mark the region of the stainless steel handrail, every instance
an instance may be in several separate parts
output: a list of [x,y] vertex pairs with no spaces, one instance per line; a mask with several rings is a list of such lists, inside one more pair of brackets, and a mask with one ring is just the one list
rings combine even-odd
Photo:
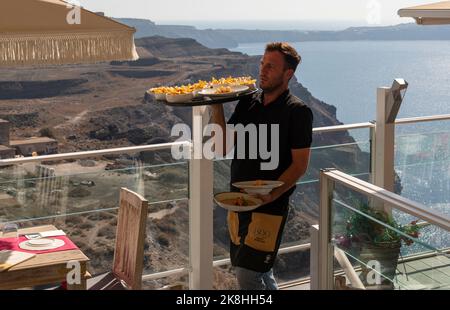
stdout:
[[428,116],[420,117],[404,118],[396,120],[395,124],[406,124],[413,123],[426,122],[435,121],[450,120],[450,114],[442,114],[444,115],[440,115]]
[[313,128],[313,133],[317,133],[332,132],[349,130],[356,129],[370,128],[375,127],[375,124],[371,122],[366,122],[362,123],[359,123],[349,124],[330,126]]
[[450,217],[447,216],[429,208],[419,203],[410,200],[372,184],[351,176],[335,169],[330,169],[328,170],[324,170],[323,174],[329,179],[341,184],[351,189],[373,198],[378,199],[383,202],[388,203],[396,209],[414,216],[430,224],[438,226],[450,232]]
[[[111,211],[120,209],[118,208],[120,207],[114,207],[110,208],[96,209],[93,210],[83,211],[68,213],[53,215],[44,216],[31,218],[26,218],[18,220],[8,221],[8,223],[24,223],[33,221],[46,220],[61,218],[66,218],[66,217],[83,215],[95,213]],[[148,202],[148,205],[157,205],[166,203],[183,201],[187,201],[189,198],[185,197],[187,198],[177,198],[159,201],[154,201]]]
[[168,143],[139,146],[107,149],[90,151],[77,152],[57,154],[40,156],[31,157],[27,157],[7,159],[0,160],[0,166],[20,164],[35,162],[50,161],[79,159],[99,156],[119,154],[125,154],[136,153],[146,151],[156,151],[169,149],[173,147],[186,146],[190,147],[192,143],[185,141],[178,142]]

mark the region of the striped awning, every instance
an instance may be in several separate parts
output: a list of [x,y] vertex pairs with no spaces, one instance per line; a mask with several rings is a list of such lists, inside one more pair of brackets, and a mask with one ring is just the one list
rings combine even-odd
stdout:
[[402,9],[397,12],[400,17],[410,17],[416,20],[417,24],[426,25],[435,25],[450,24],[450,1],[443,1],[445,2],[432,3],[432,4],[416,6]]
[[134,37],[135,29],[79,7],[75,7],[61,0],[0,0],[0,67],[8,66],[66,64],[89,63],[117,60],[134,60],[138,58],[134,43]]

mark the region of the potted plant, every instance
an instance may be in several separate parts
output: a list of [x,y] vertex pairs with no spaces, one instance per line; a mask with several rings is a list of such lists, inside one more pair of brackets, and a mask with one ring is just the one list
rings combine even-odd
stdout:
[[[338,241],[339,245],[348,249],[352,255],[362,262],[361,267],[362,271],[360,277],[363,283],[368,286],[373,285],[368,279],[370,278],[369,273],[374,271],[371,267],[375,264],[380,270],[381,278],[381,283],[377,283],[378,288],[393,288],[393,280],[395,276],[402,243],[408,246],[413,243],[413,238],[419,238],[419,228],[416,221],[403,225],[399,224],[390,214],[382,210],[375,209],[368,204],[360,204],[358,209],[361,213],[353,212],[346,222],[345,231]],[[379,223],[385,223],[387,227]]]

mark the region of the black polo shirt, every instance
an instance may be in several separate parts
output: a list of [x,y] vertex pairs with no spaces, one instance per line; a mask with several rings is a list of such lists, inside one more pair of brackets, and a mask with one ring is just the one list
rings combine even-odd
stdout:
[[[245,159],[237,159],[238,152],[236,148],[231,168],[231,182],[257,180],[277,180],[292,163],[291,149],[309,148],[312,141],[312,126],[313,116],[311,110],[299,99],[293,95],[288,90],[267,106],[263,105],[263,93],[257,94],[252,98],[240,101],[236,107],[235,111],[228,122],[230,124],[241,124],[245,126],[255,123],[258,134],[256,144],[259,151],[259,130],[267,130],[265,145],[272,157],[275,150],[270,150],[271,142],[271,135],[270,126],[274,124],[279,125],[279,135],[275,137],[278,141],[279,149],[279,158],[278,165],[272,170],[262,170],[260,164],[264,162],[270,162],[271,158],[263,160],[258,151],[255,159],[250,159],[248,135],[245,142]],[[246,212],[228,212],[227,220],[230,236],[230,257],[233,266],[238,266],[259,272],[266,272],[272,268],[276,258],[282,237],[282,233],[287,219],[289,207],[289,197],[295,189],[295,185],[276,200],[252,211]],[[260,124],[267,124],[266,129],[259,128]],[[232,191],[238,191],[238,189],[230,185]]]
[[[246,135],[246,142],[245,159],[237,159],[237,150],[236,148],[231,167],[231,183],[235,182],[255,180],[259,179],[264,180],[276,180],[288,169],[292,162],[292,158],[291,149],[295,149],[310,148],[312,141],[312,131],[313,115],[311,110],[298,98],[287,90],[274,101],[265,107],[263,104],[263,92],[258,93],[251,98],[239,101],[234,111],[227,124],[241,124],[245,126],[249,124],[255,124],[257,128],[258,136],[257,140],[261,139],[260,134],[260,124],[267,124],[267,138],[266,147],[273,156],[275,150],[271,150],[271,124],[279,124],[279,134],[278,138],[279,152],[279,159],[278,166],[273,170],[261,170],[261,162],[269,163],[271,158],[263,160],[259,151],[259,141],[255,141],[258,147],[257,159],[249,159],[249,135]],[[295,189],[295,185],[278,199],[286,201]],[[231,190],[238,190],[231,186]]]

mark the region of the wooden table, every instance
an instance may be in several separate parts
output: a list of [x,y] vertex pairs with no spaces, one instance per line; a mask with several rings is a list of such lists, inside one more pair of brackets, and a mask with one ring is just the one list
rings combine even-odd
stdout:
[[[72,270],[67,268],[68,261],[76,261],[80,263],[81,279],[81,283],[77,285],[66,285],[69,290],[79,290],[86,289],[86,280],[90,276],[86,269],[86,265],[89,260],[81,250],[66,250],[68,251],[55,252],[43,254],[38,254],[34,257],[26,261],[12,267],[6,271],[0,272],[0,290],[10,289],[14,289],[30,287],[41,285],[60,283],[66,280],[66,274]],[[25,234],[56,230],[57,228],[52,225],[47,225],[18,230],[20,235]]]

